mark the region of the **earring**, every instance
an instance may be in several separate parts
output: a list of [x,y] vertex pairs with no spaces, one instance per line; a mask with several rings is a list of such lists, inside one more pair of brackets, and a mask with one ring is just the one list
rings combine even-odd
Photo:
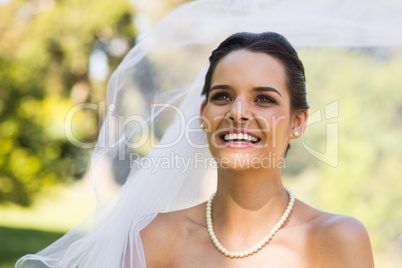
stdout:
[[200,124],[200,128],[203,130],[205,127],[203,124]]
[[294,131],[293,134],[294,137],[298,137],[299,136],[299,132],[298,131]]

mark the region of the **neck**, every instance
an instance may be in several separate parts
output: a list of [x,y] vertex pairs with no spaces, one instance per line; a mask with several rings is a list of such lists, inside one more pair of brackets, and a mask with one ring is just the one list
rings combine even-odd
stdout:
[[272,228],[281,217],[287,205],[289,198],[283,187],[281,180],[281,169],[251,169],[239,171],[230,169],[224,169],[220,168],[218,171],[218,185],[217,192],[214,199],[213,208],[214,227],[219,235],[226,237],[240,236],[245,237],[250,237],[250,241],[255,236],[259,236],[263,235]]

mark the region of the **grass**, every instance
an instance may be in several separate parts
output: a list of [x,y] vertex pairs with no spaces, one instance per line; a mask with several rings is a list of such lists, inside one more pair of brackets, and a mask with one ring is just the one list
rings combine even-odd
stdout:
[[[36,199],[34,204],[30,208],[25,208],[12,204],[0,204],[0,268],[7,268],[14,267],[16,261],[25,254],[38,252],[55,241],[72,228],[78,224],[93,212],[95,205],[95,201],[94,196],[90,188],[85,181],[80,181],[75,184],[67,187],[57,186],[50,188],[43,195]],[[110,194],[117,189],[115,185],[105,185],[107,190],[105,194]]]
[[31,229],[22,229],[18,228],[4,227],[0,226],[0,268],[9,268],[14,267],[16,261],[22,256],[29,253],[36,253],[50,244],[62,236],[65,233],[59,232],[53,232],[43,231]]

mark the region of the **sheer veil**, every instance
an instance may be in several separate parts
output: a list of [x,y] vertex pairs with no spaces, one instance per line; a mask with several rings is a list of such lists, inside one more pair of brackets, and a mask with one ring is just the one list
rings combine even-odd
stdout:
[[206,139],[198,124],[199,107],[203,99],[200,95],[210,53],[217,44],[232,33],[243,31],[255,32],[274,31],[282,34],[296,47],[370,47],[402,45],[402,2],[398,0],[375,1],[371,0],[200,0],[182,5],[167,16],[131,50],[110,78],[107,93],[107,103],[108,113],[101,129],[96,147],[92,155],[89,173],[95,192],[103,182],[105,161],[113,167],[112,177],[117,181],[125,183],[117,194],[107,201],[101,201],[95,213],[56,242],[36,254],[26,255],[17,262],[16,267],[146,267],[139,232],[160,212],[171,211],[191,206],[202,200],[208,190],[204,189],[205,180],[214,176],[212,159],[208,151]]

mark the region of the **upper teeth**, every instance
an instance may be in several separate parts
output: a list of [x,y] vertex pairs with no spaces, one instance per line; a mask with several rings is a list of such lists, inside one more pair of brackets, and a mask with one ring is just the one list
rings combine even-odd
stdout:
[[225,140],[246,140],[256,142],[257,140],[257,138],[247,134],[239,133],[229,133],[231,134],[226,134],[224,137]]

